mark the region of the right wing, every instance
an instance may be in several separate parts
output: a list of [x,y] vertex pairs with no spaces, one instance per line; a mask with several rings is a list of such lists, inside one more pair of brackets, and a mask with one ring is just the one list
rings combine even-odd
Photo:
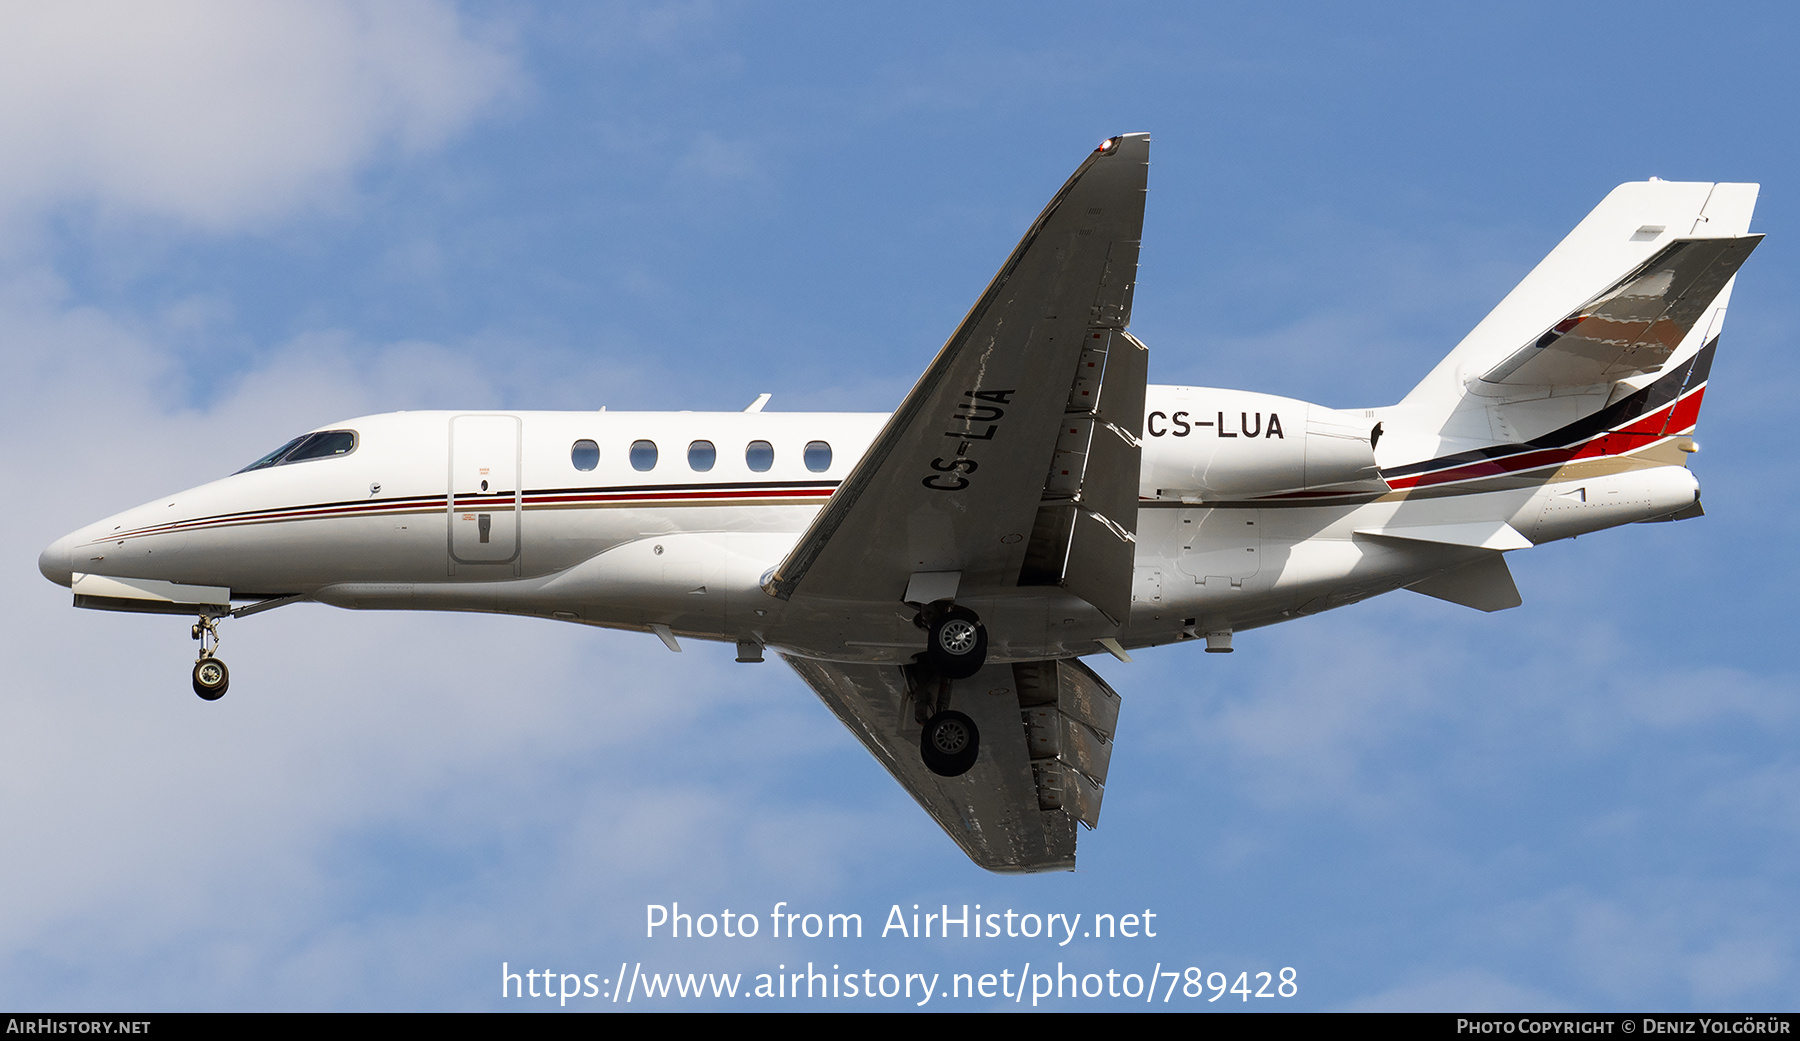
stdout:
[[973,719],[980,731],[979,757],[970,771],[954,778],[936,775],[924,766],[919,751],[921,733],[904,666],[845,664],[782,655],[789,664],[977,865],[999,873],[1074,869],[1077,821],[1096,827],[1120,699],[1097,675],[1074,658],[988,665],[970,679],[955,681],[954,705]]
[[[763,587],[773,595],[887,603],[907,600],[907,589],[931,588],[930,599],[1006,594],[1021,585],[1059,585],[1122,624],[1129,611],[1147,351],[1125,332],[1135,280],[1147,179],[1148,135],[1111,138],[1084,162],[1054,197],[856,466]],[[914,587],[919,573],[935,579]]]

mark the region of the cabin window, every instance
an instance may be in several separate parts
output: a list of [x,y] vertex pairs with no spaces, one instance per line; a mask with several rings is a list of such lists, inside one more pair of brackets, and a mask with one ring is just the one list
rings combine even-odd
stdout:
[[575,441],[571,450],[571,461],[576,470],[586,472],[596,469],[600,456],[600,451],[596,442],[588,438]]
[[297,462],[336,457],[349,454],[357,448],[358,436],[354,431],[341,430],[310,433],[294,439],[238,472],[242,473]]
[[688,461],[691,469],[697,472],[706,472],[711,470],[715,464],[717,454],[715,445],[711,441],[697,440],[690,444],[688,451]]
[[831,468],[832,452],[830,445],[823,441],[811,441],[805,446],[803,458],[807,469],[818,474]]
[[658,450],[654,441],[641,439],[633,442],[629,455],[630,463],[635,470],[642,472],[650,471],[656,466],[658,458]]
[[774,451],[772,446],[768,441],[757,440],[749,443],[746,449],[746,463],[751,471],[761,473],[771,469],[774,459]]

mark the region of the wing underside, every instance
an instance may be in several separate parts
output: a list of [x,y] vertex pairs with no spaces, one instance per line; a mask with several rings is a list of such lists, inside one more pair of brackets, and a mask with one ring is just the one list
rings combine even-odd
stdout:
[[1110,140],[1086,160],[1050,203],[791,554],[764,585],[776,597],[901,603],[915,575],[956,575],[957,597],[1007,595],[1021,586],[1061,586],[1121,622],[1128,611],[1147,352],[1123,330],[1129,318],[1142,226],[1148,155],[1148,135],[1128,135]]
[[1076,852],[1075,822],[1096,826],[1117,721],[1119,698],[1099,677],[1075,659],[988,665],[970,679],[955,681],[954,704],[980,727],[980,752],[974,768],[957,777],[942,777],[927,769],[918,753],[921,731],[906,669],[902,666],[832,663],[783,655],[785,659],[880,762],[979,866],[995,872],[1035,872],[1073,869]]

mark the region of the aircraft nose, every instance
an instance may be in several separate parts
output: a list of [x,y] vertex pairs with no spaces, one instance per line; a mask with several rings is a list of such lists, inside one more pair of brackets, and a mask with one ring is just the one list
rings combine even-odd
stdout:
[[39,567],[42,574],[51,581],[64,586],[70,586],[72,581],[71,551],[73,536],[67,535],[48,546],[40,555]]

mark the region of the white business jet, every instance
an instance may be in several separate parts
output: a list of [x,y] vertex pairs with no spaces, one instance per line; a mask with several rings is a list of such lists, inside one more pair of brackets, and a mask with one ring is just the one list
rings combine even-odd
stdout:
[[44,575],[72,588],[76,607],[192,615],[200,650],[192,685],[207,700],[224,695],[229,674],[216,653],[219,621],[306,600],[349,608],[506,612],[656,634],[672,651],[686,638],[734,643],[743,663],[777,651],[979,866],[1001,872],[1072,868],[1076,821],[1096,826],[1121,700],[1080,658],[1187,641],[1229,652],[1234,634],[1405,588],[1488,612],[1520,604],[1504,554],[1617,525],[1700,516],[1698,485],[1685,463],[1734,276],[1761,238],[1748,233],[1757,185],[1647,181],[1619,186],[1397,405],[1345,410],[1246,391],[1146,384],[1147,348],[1128,332],[1144,208],[1150,138],[1139,133],[1105,140],[1058,191],[894,414],[769,414],[765,394],[742,413],[408,412],[349,419],[300,436],[235,474],[90,524],[52,544],[39,559]]

